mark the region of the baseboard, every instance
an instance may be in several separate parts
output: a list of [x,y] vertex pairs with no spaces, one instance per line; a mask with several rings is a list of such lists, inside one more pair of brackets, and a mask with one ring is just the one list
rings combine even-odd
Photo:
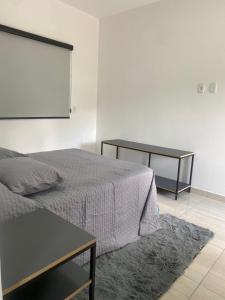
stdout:
[[225,202],[225,196],[218,194],[207,191],[192,187],[191,191],[193,192],[191,193],[196,193],[196,194],[210,198],[216,200]]

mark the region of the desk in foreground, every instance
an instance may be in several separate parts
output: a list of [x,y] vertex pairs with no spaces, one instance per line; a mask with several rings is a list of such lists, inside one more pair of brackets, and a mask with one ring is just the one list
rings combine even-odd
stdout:
[[[52,299],[56,300],[71,299],[84,288],[89,287],[89,299],[94,300],[95,270],[96,241],[93,236],[64,220],[56,215],[45,209],[37,209],[37,210],[1,224],[0,231],[0,245],[2,269],[2,284],[4,300],[43,300]],[[90,249],[91,251],[90,274],[70,260]]]

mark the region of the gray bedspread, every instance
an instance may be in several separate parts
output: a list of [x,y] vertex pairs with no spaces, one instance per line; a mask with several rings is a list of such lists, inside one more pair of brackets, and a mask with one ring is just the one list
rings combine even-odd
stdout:
[[3,222],[8,220],[19,216],[23,214],[29,213],[37,209],[37,205],[38,206],[36,202],[16,194],[10,191],[7,187],[0,183],[0,222]]
[[[28,211],[33,208],[35,202],[39,205],[43,206],[72,223],[91,233],[97,237],[97,255],[102,254],[120,248],[128,243],[136,241],[140,235],[146,235],[159,228],[158,217],[157,196],[153,171],[146,167],[140,165],[108,158],[80,150],[76,149],[70,149],[30,154],[29,156],[37,160],[44,162],[57,168],[65,173],[66,178],[64,182],[56,188],[48,191],[35,194],[29,199],[14,195],[23,199],[30,200]],[[2,196],[2,191],[0,186],[0,199]],[[21,207],[18,210],[25,209]]]
[[146,167],[140,165],[108,158],[80,150],[74,149],[64,150],[31,154],[30,156],[33,158],[53,166],[64,172],[66,176],[66,180],[59,187],[49,191],[36,194],[32,198],[53,212],[97,237],[97,255],[120,248],[126,244],[137,240],[140,235],[145,235],[150,233],[158,228],[158,209],[156,201],[157,197],[153,171]]

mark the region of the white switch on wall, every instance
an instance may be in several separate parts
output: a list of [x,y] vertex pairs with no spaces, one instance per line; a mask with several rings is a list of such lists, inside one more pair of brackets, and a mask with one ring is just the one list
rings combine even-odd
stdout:
[[214,94],[217,93],[218,88],[218,84],[216,82],[212,82],[211,84],[210,82],[209,88],[209,92]]
[[206,87],[204,83],[199,83],[197,87],[197,92],[200,94],[204,94],[204,93],[206,89]]

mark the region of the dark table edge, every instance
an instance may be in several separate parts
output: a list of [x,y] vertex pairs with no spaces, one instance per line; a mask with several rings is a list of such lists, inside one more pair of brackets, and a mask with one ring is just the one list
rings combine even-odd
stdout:
[[[195,155],[195,153],[193,152],[191,152],[185,155],[179,156],[173,156],[164,154],[160,154],[156,152],[151,152],[138,149],[139,148],[131,147],[122,146],[115,144],[105,141],[102,141],[102,144],[105,144],[118,147],[122,148],[127,149],[133,150],[145,153],[150,153],[154,155],[157,155],[167,157],[173,158],[180,159],[188,157]],[[180,151],[183,151],[181,150],[177,149]],[[187,150],[186,152],[188,152]]]
[[[52,262],[45,267],[31,274],[27,277],[17,282],[11,286],[7,288],[5,288],[2,292],[3,296],[5,296],[10,293],[34,279],[48,271],[56,268],[74,258],[79,255],[95,246],[96,246],[97,240],[93,236],[93,239],[83,245],[60,258]],[[48,213],[50,213],[54,215],[54,213],[48,210]],[[45,208],[37,208],[40,209],[44,209],[45,211]],[[23,215],[22,215],[17,218],[23,217]],[[70,224],[68,221],[64,220],[66,222]],[[5,222],[10,222],[10,220],[9,220]]]
[[73,251],[67,255],[53,262],[47,266],[33,273],[27,277],[18,282],[14,284],[10,287],[4,289],[3,292],[3,296],[5,296],[13,291],[29,282],[48,271],[60,266],[61,265],[74,258],[80,254],[88,250],[95,245],[96,245],[96,240],[92,240],[81,247],[80,248]]

